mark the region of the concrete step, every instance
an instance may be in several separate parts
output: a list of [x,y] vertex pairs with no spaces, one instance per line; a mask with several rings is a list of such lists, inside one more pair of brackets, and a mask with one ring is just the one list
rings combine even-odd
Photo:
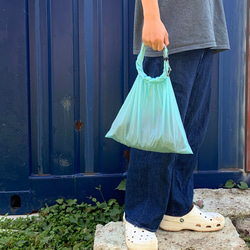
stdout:
[[[244,224],[246,228],[250,229],[249,221],[250,213],[250,190],[228,189],[218,189],[214,190],[210,189],[196,189],[194,192],[194,203],[199,200],[203,201],[204,205],[203,211],[219,212],[226,217],[226,224],[223,230],[216,232],[195,232],[191,231],[169,232],[158,230],[156,234],[159,242],[159,250],[233,250],[248,249],[244,241],[240,237],[235,227],[232,222],[232,220],[237,221],[241,220],[240,226]],[[125,240],[123,222],[112,222],[104,226],[98,225],[96,229],[94,248],[94,250],[127,250]]]
[[204,211],[209,211],[216,212],[220,213],[226,217],[228,217],[233,220],[233,219],[241,217],[250,217],[250,189],[242,190],[235,188],[231,189],[194,189],[194,202],[199,200],[203,200],[204,204]]
[[[239,238],[238,234],[230,219],[226,217],[226,225],[223,230],[216,232],[195,232],[189,231],[171,232],[167,232],[162,230],[158,230],[156,234],[159,244],[159,250],[196,250],[200,249],[209,250],[231,250],[248,249],[245,244],[243,240]],[[124,234],[124,227],[122,222],[111,222],[104,226],[98,225],[96,229],[96,234],[94,246],[94,250],[127,250]]]

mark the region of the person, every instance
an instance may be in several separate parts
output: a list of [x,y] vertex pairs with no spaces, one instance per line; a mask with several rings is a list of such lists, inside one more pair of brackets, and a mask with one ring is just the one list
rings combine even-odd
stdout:
[[134,53],[139,54],[143,42],[147,47],[143,65],[144,72],[151,77],[157,77],[162,73],[164,61],[162,52],[165,43],[168,48],[170,65],[172,69],[170,76],[183,123],[193,154],[188,155],[151,152],[131,148],[126,188],[124,221],[126,242],[128,249],[141,249],[146,250],[158,249],[158,243],[155,233],[159,228],[169,231],[179,231],[184,229],[198,231],[216,231],[222,229],[226,223],[222,214],[201,212],[193,203],[193,173],[197,163],[198,153],[204,138],[208,124],[210,105],[213,54],[229,49],[228,36],[222,0],[194,0],[190,1],[176,0],[136,0],[135,5],[134,28]]

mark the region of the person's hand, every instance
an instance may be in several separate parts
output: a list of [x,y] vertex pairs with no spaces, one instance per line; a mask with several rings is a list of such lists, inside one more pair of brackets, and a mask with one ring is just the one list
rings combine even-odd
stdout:
[[164,48],[164,43],[167,47],[169,43],[169,38],[168,33],[164,25],[161,21],[160,19],[154,19],[152,20],[144,20],[144,24],[142,34],[142,39],[144,44],[154,49],[155,50],[162,51]]

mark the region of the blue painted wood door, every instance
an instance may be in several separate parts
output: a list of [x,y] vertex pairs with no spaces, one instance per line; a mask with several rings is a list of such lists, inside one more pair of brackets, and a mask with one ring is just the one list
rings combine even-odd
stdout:
[[[101,185],[105,199],[116,198],[123,203],[124,193],[114,189],[126,175],[127,163],[125,155],[127,148],[111,140],[104,137],[131,87],[136,76],[135,63],[136,57],[132,55],[132,44],[134,1],[122,0],[1,0],[0,4],[0,71],[0,158],[0,214],[8,213],[17,214],[26,213],[38,209],[46,203],[53,204],[57,198],[76,198],[80,201],[87,201],[90,195],[102,199],[96,187]],[[195,178],[195,187],[217,187],[230,178],[241,180],[244,167],[245,149],[245,110],[245,50],[246,4],[242,1],[224,1],[231,43],[231,51],[215,56],[213,83],[212,112],[209,130],[200,155]]]

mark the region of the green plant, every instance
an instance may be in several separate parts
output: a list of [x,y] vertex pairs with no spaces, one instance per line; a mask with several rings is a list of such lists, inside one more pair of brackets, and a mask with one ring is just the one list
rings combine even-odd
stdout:
[[204,207],[204,201],[203,200],[199,200],[195,202],[192,203],[197,206],[201,209]]
[[[122,220],[124,210],[123,206],[120,206],[115,199],[112,199],[107,202],[106,201],[100,202],[90,196],[91,204],[84,203],[78,204],[76,199],[71,200],[58,199],[55,205],[42,208],[38,216],[17,219],[13,220],[6,217],[0,220],[0,228],[2,229],[0,232],[0,249],[50,249],[60,249],[64,250],[71,249],[75,250],[82,249],[93,249],[94,236],[95,230],[97,224],[105,224],[111,221],[117,221]],[[101,186],[97,189],[101,192]]]
[[126,191],[126,179],[123,179],[120,183],[116,188],[118,190],[122,191]]
[[248,237],[246,237],[242,239],[246,242],[246,244],[250,249],[250,238]]
[[237,187],[238,188],[243,190],[248,189],[248,184],[244,182],[240,182],[239,184],[235,183],[234,181],[230,179],[231,180],[228,180],[224,186],[224,188],[228,188],[228,189]]
[[239,237],[244,240],[249,249],[250,249],[250,237],[248,236],[250,236],[248,231],[247,230],[245,231],[241,231],[241,230],[237,233],[239,233]]

